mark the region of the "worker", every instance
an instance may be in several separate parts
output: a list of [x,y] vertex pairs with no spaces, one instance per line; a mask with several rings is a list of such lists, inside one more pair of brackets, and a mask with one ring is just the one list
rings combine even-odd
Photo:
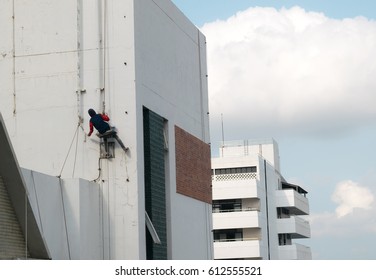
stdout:
[[88,136],[90,137],[93,132],[94,128],[98,131],[98,132],[97,136],[104,139],[105,144],[106,154],[108,153],[107,140],[107,139],[111,137],[115,138],[120,145],[126,153],[128,150],[128,148],[124,146],[123,142],[121,140],[118,136],[116,130],[109,125],[108,121],[110,120],[107,114],[97,114],[94,109],[89,109],[88,112],[91,118],[89,123],[90,127],[90,132],[89,130]]
[[110,130],[111,130],[111,128],[109,124],[108,125],[109,117],[105,114],[97,114],[94,109],[89,109],[88,112],[91,118],[90,121],[90,131],[88,134],[89,138],[93,132],[94,126],[96,129],[101,134],[103,134]]

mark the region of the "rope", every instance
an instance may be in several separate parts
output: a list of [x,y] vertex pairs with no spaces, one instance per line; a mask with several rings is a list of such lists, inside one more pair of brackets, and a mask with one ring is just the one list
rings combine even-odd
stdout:
[[[77,135],[76,140],[75,152],[74,161],[72,174],[72,178],[74,178],[75,169],[76,165],[77,154],[78,142],[78,137]],[[79,125],[80,127],[80,124]],[[77,129],[78,131],[78,128]]]
[[78,124],[73,137],[68,151],[66,156],[61,170],[59,175],[56,177],[61,178],[62,173],[66,163],[68,157],[71,149],[72,147],[73,142],[78,132],[79,127],[81,126],[79,122]]

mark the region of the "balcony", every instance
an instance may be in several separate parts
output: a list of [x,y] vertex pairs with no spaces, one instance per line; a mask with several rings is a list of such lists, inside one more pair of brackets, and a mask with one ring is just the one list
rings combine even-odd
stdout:
[[309,213],[309,206],[308,199],[304,196],[293,189],[285,189],[283,190],[277,190],[276,193],[276,205],[277,207],[281,207],[289,209],[290,214],[295,215],[308,215]]
[[260,212],[254,209],[249,209],[249,210],[226,212],[213,213],[213,230],[220,229],[243,228],[260,228]]
[[213,187],[212,191],[213,195],[213,200],[230,199],[253,198],[259,197],[260,193],[260,188],[258,185],[258,180],[254,179],[248,179],[246,180],[240,180],[235,182],[233,181],[212,181]]
[[293,216],[289,218],[277,219],[277,230],[279,234],[290,234],[292,239],[297,238],[310,238],[310,227],[309,222],[299,217]]
[[221,242],[214,242],[214,259],[230,259],[253,258],[261,258],[261,244],[260,240],[247,240],[233,241],[227,240],[228,242],[223,241]]
[[300,244],[291,244],[293,245],[289,245],[279,246],[279,259],[282,260],[311,260],[312,258],[311,248]]

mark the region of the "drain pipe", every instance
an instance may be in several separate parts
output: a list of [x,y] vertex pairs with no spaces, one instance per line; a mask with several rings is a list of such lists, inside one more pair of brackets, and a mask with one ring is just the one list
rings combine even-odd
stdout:
[[270,238],[269,221],[269,215],[268,198],[268,191],[267,176],[266,165],[266,161],[264,158],[264,171],[265,189],[265,194],[266,210],[266,214],[267,232],[267,237],[268,255],[268,260],[270,260]]

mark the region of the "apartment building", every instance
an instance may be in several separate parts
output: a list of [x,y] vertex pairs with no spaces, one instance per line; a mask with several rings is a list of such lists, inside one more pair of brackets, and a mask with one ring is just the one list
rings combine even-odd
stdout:
[[289,183],[281,175],[278,145],[274,140],[241,141],[225,142],[220,146],[219,157],[212,159],[213,223],[214,251],[214,259],[255,259],[272,260],[311,259],[311,252],[310,248],[299,243],[299,239],[310,237],[310,228],[309,223],[305,218],[309,213],[309,204],[306,191],[303,187]]

